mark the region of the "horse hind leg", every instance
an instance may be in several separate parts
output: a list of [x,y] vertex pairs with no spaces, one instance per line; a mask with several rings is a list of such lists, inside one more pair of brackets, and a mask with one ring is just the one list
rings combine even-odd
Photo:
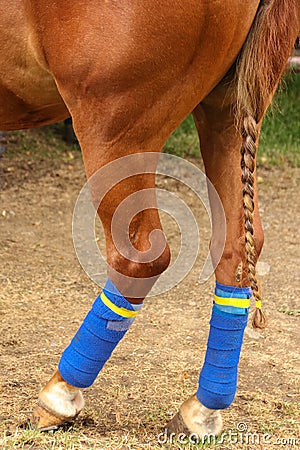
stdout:
[[[252,323],[254,327],[262,328],[266,327],[266,319],[261,309],[261,296],[256,277],[255,266],[263,245],[263,233],[258,211],[256,180],[256,149],[261,123],[265,112],[271,101],[276,88],[285,67],[299,29],[299,7],[296,1],[283,1],[275,0],[271,2],[261,2],[259,9],[237,64],[235,72],[235,98],[232,105],[225,85],[221,84],[193,111],[200,138],[201,149],[207,175],[219,194],[225,211],[227,227],[226,242],[222,257],[215,271],[217,281],[215,303],[213,308],[210,332],[213,328],[213,320],[218,322],[220,332],[213,331],[209,338],[206,356],[199,380],[199,387],[195,398],[190,399],[181,410],[179,416],[175,417],[169,426],[170,431],[182,419],[185,424],[189,424],[189,431],[202,435],[204,428],[200,425],[203,421],[201,403],[206,402],[206,406],[216,410],[228,407],[234,398],[237,382],[237,371],[245,324],[242,313],[222,307],[229,292],[234,300],[235,286],[239,295],[238,302],[230,300],[230,308],[238,308],[237,303],[245,305],[248,296],[243,290],[244,286],[249,287],[249,297],[251,290],[256,301],[256,308]],[[235,357],[234,365],[230,365],[230,358],[224,357],[225,364],[223,373],[219,370],[223,366],[216,361],[222,359],[220,349],[224,351],[231,333],[227,325],[227,338],[223,331],[222,314],[217,313],[218,308],[223,314],[223,318],[232,324],[235,320],[239,327],[238,346]],[[214,259],[214,247],[218,245],[218,225],[213,216],[213,233],[211,245],[211,254]],[[233,116],[231,106],[235,107],[237,121]],[[213,365],[211,355],[216,350]],[[212,340],[215,347],[210,355]],[[224,383],[224,377],[229,381],[228,386]],[[196,400],[196,414],[193,407]],[[215,364],[219,369],[211,368]],[[225,370],[230,376],[225,377]],[[241,318],[234,317],[240,314]],[[237,124],[239,132],[235,129]]]
[[[215,297],[212,315],[210,332],[205,360],[199,380],[199,387],[196,395],[184,402],[177,414],[168,425],[168,433],[196,433],[201,438],[210,435],[219,435],[222,430],[222,420],[220,410],[228,407],[234,399],[237,380],[237,370],[244,330],[246,324],[251,293],[245,247],[242,173],[240,166],[242,139],[236,128],[231,105],[226,102],[226,89],[220,85],[194,110],[194,118],[198,130],[206,173],[218,193],[224,209],[227,224],[225,246],[220,260],[215,269],[218,296],[226,297],[226,289],[230,294],[228,300],[232,300],[232,307],[221,306],[214,304],[221,300]],[[214,254],[218,254],[219,236],[223,231],[219,229],[218,212],[213,198],[209,192],[212,214],[212,230],[211,251],[212,259],[216,265]],[[263,243],[263,233],[258,210],[256,185],[254,181],[254,237],[256,257],[260,254]],[[231,359],[230,352],[234,347],[235,361]],[[236,307],[237,303],[245,304],[247,308]],[[217,307],[221,309],[220,313],[214,309]]]

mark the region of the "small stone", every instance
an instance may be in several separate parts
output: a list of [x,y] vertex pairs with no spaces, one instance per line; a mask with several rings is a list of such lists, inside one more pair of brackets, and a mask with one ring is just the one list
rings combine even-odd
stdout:
[[248,326],[247,326],[245,330],[245,335],[246,335],[250,338],[255,340],[259,340],[261,337],[260,333],[259,333],[252,328]]
[[257,266],[257,272],[260,276],[264,276],[268,274],[270,271],[271,265],[266,262],[258,261]]
[[257,176],[257,183],[260,184],[264,182],[264,181],[263,177],[259,176]]

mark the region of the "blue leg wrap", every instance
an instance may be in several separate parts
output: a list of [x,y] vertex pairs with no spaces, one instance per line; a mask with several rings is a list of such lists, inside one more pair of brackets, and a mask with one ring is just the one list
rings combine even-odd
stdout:
[[237,387],[238,366],[243,339],[244,331],[247,324],[251,293],[251,288],[239,288],[232,286],[226,286],[216,282],[215,297],[210,324],[210,328],[205,359],[204,364],[199,377],[199,386],[196,395],[199,401],[208,408],[213,409],[224,409],[228,407],[234,399]]
[[101,294],[96,299],[90,311],[85,318],[82,324],[70,344],[63,353],[58,366],[58,369],[63,379],[73,386],[80,388],[85,388],[91,386],[102,368],[111,355],[118,343],[123,337],[131,325],[141,306],[142,305],[133,305],[126,299],[122,295],[109,279]]

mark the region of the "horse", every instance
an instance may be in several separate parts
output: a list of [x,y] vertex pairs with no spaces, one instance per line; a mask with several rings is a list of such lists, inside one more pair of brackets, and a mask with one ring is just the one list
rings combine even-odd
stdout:
[[[261,295],[256,274],[256,263],[263,245],[263,231],[259,215],[256,179],[256,154],[261,124],[286,65],[299,31],[300,5],[298,0],[213,0],[159,1],[71,0],[12,0],[1,4],[0,129],[7,130],[35,127],[71,118],[82,152],[86,174],[91,183],[91,193],[105,232],[108,269],[107,282],[75,336],[62,355],[55,373],[40,393],[31,420],[32,426],[44,430],[55,428],[77,416],[84,406],[82,389],[90,386],[138,313],[148,292],[170,263],[170,250],[162,230],[155,199],[155,169],[158,159],[154,156],[145,168],[145,154],[159,155],[166,140],[189,113],[193,114],[200,141],[200,148],[207,176],[221,199],[226,219],[226,239],[221,258],[215,268],[216,285],[206,353],[196,394],[185,401],[168,425],[168,433],[220,434],[222,430],[221,410],[229,407],[235,397],[239,358],[252,294],[257,304],[252,324],[259,329],[267,325],[261,306]],[[131,156],[138,171],[115,185],[101,198],[102,185],[109,182],[109,177],[94,177],[99,171],[125,156]],[[114,231],[118,239],[118,246],[111,230],[115,214],[124,199],[129,199],[129,206],[134,206],[135,194],[139,194],[140,209],[132,219],[125,233],[121,216]],[[214,260],[220,241],[219,216],[210,192],[212,213],[212,234],[210,252]]]

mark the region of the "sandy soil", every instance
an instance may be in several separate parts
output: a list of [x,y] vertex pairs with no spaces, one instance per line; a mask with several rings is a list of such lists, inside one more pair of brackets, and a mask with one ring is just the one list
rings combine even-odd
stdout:
[[[200,367],[204,356],[214,279],[201,286],[197,284],[198,265],[181,284],[165,294],[148,300],[136,321],[93,386],[85,392],[86,408],[73,425],[55,433],[36,433],[26,428],[26,422],[34,406],[39,390],[52,374],[63,350],[83,319],[98,291],[98,287],[90,281],[78,263],[72,244],[71,225],[74,202],[85,180],[80,156],[74,152],[70,160],[31,160],[29,156],[0,159],[0,323],[0,448],[61,449],[130,449],[181,448],[181,443],[159,445],[157,437],[166,423],[182,402],[195,391]],[[299,350],[300,343],[299,204],[300,171],[295,168],[259,170],[260,205],[265,231],[265,247],[261,257],[266,310],[269,320],[269,328],[260,335],[247,331],[240,366],[239,388],[234,404],[224,412],[225,429],[229,432],[247,427],[248,433],[258,433],[260,442],[246,444],[246,433],[239,433],[236,444],[233,437],[216,446],[223,449],[264,448],[300,448],[299,409],[300,404],[299,385],[300,373]],[[208,238],[208,221],[204,219],[196,198],[177,182],[171,187],[194,209],[205,243]],[[164,217],[166,232],[173,247],[178,246],[178,233],[172,220]],[[197,448],[189,444],[186,448]]]

